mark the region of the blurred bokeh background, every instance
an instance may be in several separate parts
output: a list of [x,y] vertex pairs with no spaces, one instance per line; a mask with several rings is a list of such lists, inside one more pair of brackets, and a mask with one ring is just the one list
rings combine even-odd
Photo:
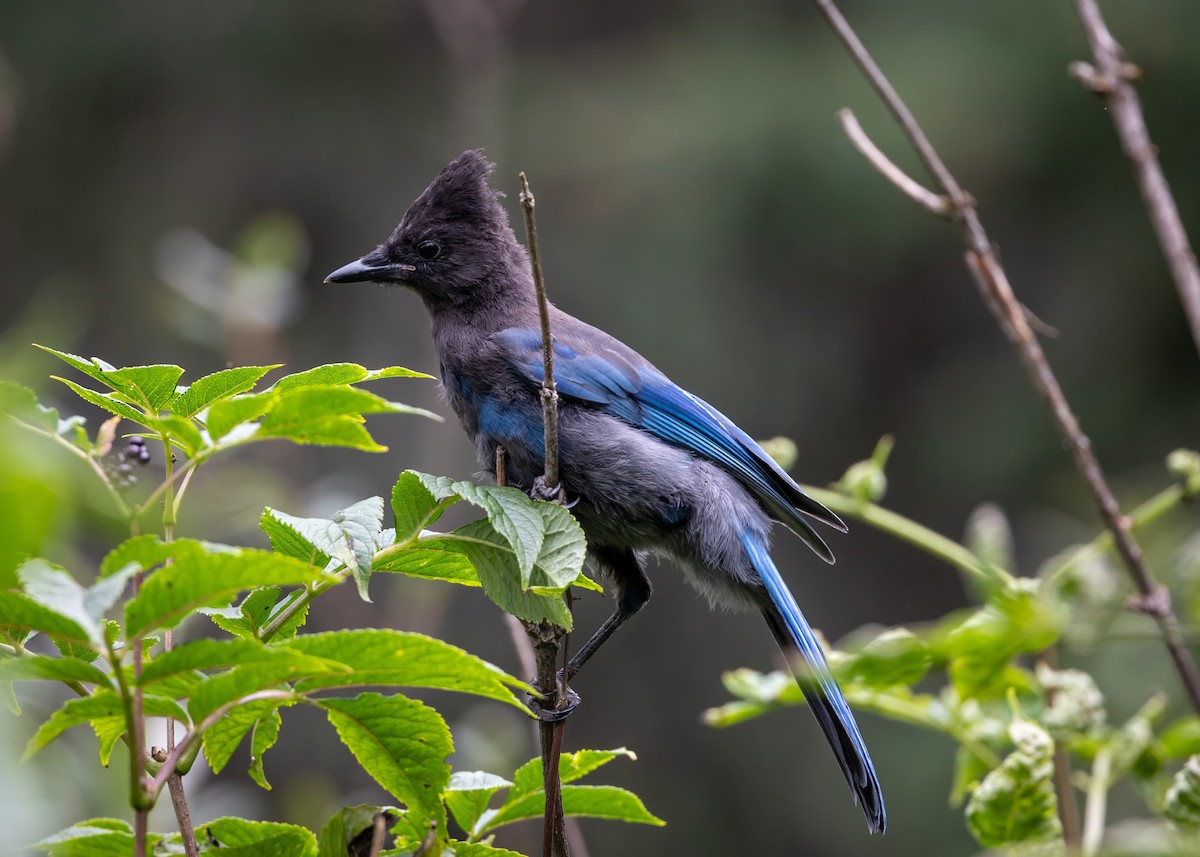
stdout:
[[[526,170],[535,189],[548,287],[557,304],[622,338],[756,435],[796,438],[801,481],[827,483],[893,433],[887,505],[956,538],[976,505],[993,500],[1010,515],[1022,572],[1097,529],[1088,499],[1045,413],[969,281],[956,230],[917,209],[874,173],[844,140],[833,113],[851,105],[879,145],[919,176],[912,157],[813,8],[784,0],[556,3],[539,0],[296,0],[238,4],[125,2],[0,4],[0,375],[36,387],[47,401],[100,420],[47,377],[63,368],[30,341],[123,364],[178,362],[194,378],[232,363],[280,362],[297,369],[335,360],[436,371],[423,308],[412,294],[320,283],[325,273],[375,246],[442,165],[465,147],[486,147],[516,223],[517,171]],[[1166,484],[1165,454],[1198,441],[1197,356],[1104,106],[1065,73],[1087,50],[1069,3],[1040,0],[845,2],[843,7],[962,182],[976,197],[1021,299],[1058,333],[1046,350],[1126,504]],[[575,683],[586,702],[569,724],[568,747],[631,747],[639,760],[608,767],[602,777],[632,787],[669,826],[662,830],[583,822],[591,854],[965,854],[975,850],[958,811],[947,807],[953,748],[944,738],[867,716],[862,723],[888,797],[889,834],[869,841],[819,733],[804,712],[788,711],[724,732],[702,726],[699,712],[723,700],[722,670],[775,665],[773,644],[756,616],[713,614],[668,565],[653,569],[656,597]],[[384,455],[262,446],[200,473],[184,511],[180,534],[255,545],[261,506],[318,515],[388,489],[404,467],[464,478],[475,471],[471,448],[455,424],[381,416],[370,427],[391,449]],[[834,640],[858,626],[933,620],[967,600],[957,575],[931,558],[859,525],[834,541],[836,568],[814,561],[796,540],[780,539],[777,556],[811,621]],[[1187,0],[1105,3],[1111,27],[1142,69],[1145,112],[1186,223],[1200,231],[1200,4]],[[281,743],[267,756],[268,793],[231,768],[214,779],[199,764],[187,781],[195,817],[233,813],[318,826],[340,804],[385,800],[315,713],[287,711]],[[28,690],[29,717],[0,719],[0,850],[95,814],[123,814],[121,763],[98,770],[93,736],[79,729],[13,775],[23,742],[55,698]],[[47,554],[84,576],[120,534],[79,465],[27,437],[6,438],[7,491],[31,485],[4,534],[22,548]],[[318,602],[310,627],[382,625],[435,633],[509,669],[519,669],[500,615],[478,593],[378,576],[369,606],[345,586]],[[535,753],[529,727],[513,710],[437,696],[459,742],[455,766],[505,772]],[[1098,672],[1114,719],[1135,709],[1152,689],[1177,690],[1165,655],[1152,638],[1108,651]],[[448,413],[431,382],[387,381],[375,388],[392,398]],[[594,596],[578,604],[580,629],[594,628],[609,606]],[[1148,541],[1153,562],[1179,543],[1179,526]],[[536,831],[514,829],[498,843],[533,851]]]

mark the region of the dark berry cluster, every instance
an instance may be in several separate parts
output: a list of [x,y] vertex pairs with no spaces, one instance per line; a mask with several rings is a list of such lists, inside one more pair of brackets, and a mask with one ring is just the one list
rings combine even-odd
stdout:
[[128,439],[124,448],[120,452],[114,451],[102,461],[104,467],[117,487],[122,490],[130,488],[137,483],[137,478],[134,472],[134,464],[142,466],[149,464],[152,456],[144,438],[137,436],[133,436]]

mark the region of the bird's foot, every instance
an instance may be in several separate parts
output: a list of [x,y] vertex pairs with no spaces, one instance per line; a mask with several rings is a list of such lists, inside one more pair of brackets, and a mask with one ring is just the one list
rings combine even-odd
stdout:
[[580,695],[567,686],[565,696],[555,705],[556,692],[542,699],[531,696],[526,700],[531,711],[540,721],[551,723],[565,720],[575,709],[581,701]]
[[538,475],[535,480],[530,495],[534,500],[538,500],[554,502],[560,502],[565,498],[565,494],[561,485],[551,486],[547,485],[544,476]]

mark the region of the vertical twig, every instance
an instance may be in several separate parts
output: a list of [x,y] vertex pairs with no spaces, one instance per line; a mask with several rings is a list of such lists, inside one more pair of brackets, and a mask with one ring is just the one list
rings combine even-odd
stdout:
[[526,230],[528,248],[537,298],[542,333],[544,374],[541,395],[543,410],[545,446],[545,481],[547,490],[559,494],[559,482],[557,396],[553,366],[553,340],[550,326],[549,307],[541,266],[534,212],[535,200],[524,172],[520,172],[522,188],[520,195]]
[[832,0],[813,0],[902,129],[933,178],[949,200],[967,246],[966,262],[986,303],[1014,347],[1036,391],[1046,403],[1078,469],[1090,489],[1105,526],[1112,532],[1116,548],[1141,595],[1139,608],[1154,617],[1193,707],[1200,713],[1200,675],[1184,641],[1165,590],[1158,586],[1145,562],[1140,546],[1132,534],[1129,519],[1123,515],[1089,442],[1071,409],[1020,303],[1016,299],[975,208],[975,201],[957,183],[908,109]]
[[[525,172],[520,172],[521,200],[531,266],[537,299],[542,336],[544,375],[541,391],[544,431],[544,491],[546,498],[561,502],[563,494],[559,476],[558,421],[558,401],[553,370],[553,338],[550,323],[550,310],[542,272],[534,212],[535,202]],[[548,722],[542,718],[539,723],[545,797],[543,857],[569,857],[559,774],[559,763],[565,726],[564,718]],[[566,705],[566,686],[559,687],[555,680],[557,657],[564,634],[562,629],[543,624],[526,628],[533,642],[537,667],[537,688],[552,698],[554,708],[559,709]]]
[[1073,0],[1084,30],[1095,65],[1079,62],[1070,64],[1069,71],[1088,88],[1102,96],[1107,104],[1122,149],[1131,162],[1136,180],[1161,249],[1175,283],[1196,347],[1200,351],[1200,270],[1173,196],[1158,161],[1156,148],[1151,140],[1134,82],[1140,74],[1139,68],[1125,60],[1123,49],[1110,32],[1095,0]]

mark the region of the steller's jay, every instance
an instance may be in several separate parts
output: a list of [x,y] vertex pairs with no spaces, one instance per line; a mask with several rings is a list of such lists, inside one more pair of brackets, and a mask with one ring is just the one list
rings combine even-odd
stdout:
[[[780,645],[873,833],[885,830],[886,817],[879,781],[855,720],[827,665],[818,642],[767,552],[772,519],[782,522],[830,564],[834,556],[810,522],[846,529],[837,515],[805,495],[757,443],[713,407],[677,386],[645,359],[615,338],[553,307],[551,314],[559,408],[561,481],[587,539],[590,559],[613,585],[616,611],[569,662],[568,679],[622,623],[647,604],[652,590],[642,562],[647,552],[671,557],[710,602],[760,611]],[[509,484],[529,490],[537,485],[544,466],[543,416],[539,392],[544,374],[539,316],[529,261],[487,179],[493,167],[479,150],[465,152],[448,165],[411,206],[388,239],[368,254],[328,275],[326,282],[369,281],[407,286],[421,296],[430,313],[444,392],[476,446],[480,464],[494,472],[497,445],[506,449]]]

